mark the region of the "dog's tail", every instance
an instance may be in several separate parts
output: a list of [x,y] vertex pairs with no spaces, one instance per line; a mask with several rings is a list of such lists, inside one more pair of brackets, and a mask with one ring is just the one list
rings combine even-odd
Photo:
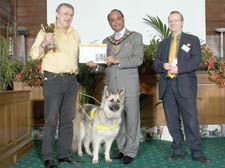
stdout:
[[78,150],[78,144],[80,132],[80,122],[82,122],[82,115],[80,107],[76,112],[75,115],[75,117],[73,121],[73,137],[72,148],[72,152],[76,153]]
[[81,110],[82,110],[80,107],[79,109],[76,113],[75,118],[73,121],[73,137],[72,148],[72,152],[76,153],[77,151],[78,153],[80,149],[81,151],[82,146],[82,142],[85,136],[84,115]]
[[73,135],[72,148],[72,152],[76,153],[78,149],[78,143],[77,134],[76,123],[74,122],[76,122],[74,119],[73,123],[74,127],[73,125]]

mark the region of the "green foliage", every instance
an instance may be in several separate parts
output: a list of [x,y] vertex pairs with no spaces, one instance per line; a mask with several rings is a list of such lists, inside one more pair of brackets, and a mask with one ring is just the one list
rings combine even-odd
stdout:
[[19,61],[18,61],[12,56],[10,56],[9,51],[9,47],[12,41],[12,39],[10,38],[13,32],[12,26],[10,26],[9,24],[5,27],[0,27],[6,29],[6,36],[0,36],[0,91],[5,91],[10,86],[12,86],[13,81],[14,77],[23,67],[23,63]]
[[0,73],[0,91],[6,91],[9,86],[12,87],[12,85],[15,75],[19,73],[23,68],[23,63],[19,61],[15,60],[6,60],[0,59],[1,64]]
[[198,68],[198,70],[202,70],[207,71],[208,68],[205,64],[205,63],[210,57],[214,55],[212,51],[206,44],[202,44],[201,46],[201,50],[202,60]]
[[154,59],[156,55],[157,48],[160,41],[160,39],[155,39],[155,35],[154,38],[150,40],[150,44],[149,45],[145,45],[144,48],[144,62],[149,61],[155,60]]
[[93,81],[94,82],[92,78],[90,78],[90,74],[92,70],[93,69],[89,67],[84,64],[78,64],[78,73],[77,78],[80,85],[84,86],[91,85],[89,86],[93,85]]
[[143,18],[144,22],[145,23],[156,30],[158,32],[158,36],[159,36],[162,41],[163,39],[168,37],[171,36],[171,33],[169,29],[165,23],[164,25],[158,16],[156,17],[147,15],[147,18]]
[[160,41],[167,37],[171,36],[171,33],[169,29],[165,23],[164,25],[158,16],[156,17],[147,15],[147,18],[143,18],[144,22],[145,23],[158,32],[158,34],[153,36],[153,37],[150,41],[149,45],[145,45],[144,48],[144,59],[143,64],[140,68],[142,72],[151,71],[153,70],[152,64],[155,58],[158,45]]
[[[97,75],[96,75],[92,72],[92,68],[89,67],[84,64],[78,64],[78,73],[77,78],[79,85],[79,92],[83,94],[86,94],[90,96],[93,96],[95,91],[95,85],[97,81]],[[94,103],[92,98],[89,97],[84,95],[80,95],[80,104],[82,105],[86,103],[90,103],[92,102]]]

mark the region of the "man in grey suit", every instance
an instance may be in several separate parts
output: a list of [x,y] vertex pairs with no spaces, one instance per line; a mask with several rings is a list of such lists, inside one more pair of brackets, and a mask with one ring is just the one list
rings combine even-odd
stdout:
[[172,146],[173,154],[167,158],[171,161],[185,158],[185,150],[183,147],[184,141],[184,137],[181,130],[181,121],[180,117],[182,117],[184,128],[185,133],[192,157],[192,161],[193,160],[203,163],[208,163],[211,161],[203,156],[202,147],[200,139],[199,130],[197,107],[196,103],[197,91],[197,81],[196,70],[199,65],[201,61],[201,50],[200,43],[199,39],[195,36],[188,34],[182,32],[184,21],[183,16],[180,12],[176,11],[172,11],[168,18],[169,28],[172,33],[172,37],[167,38],[162,41],[159,45],[157,51],[156,57],[154,62],[155,70],[160,73],[159,90],[159,98],[162,99],[165,114],[169,131],[173,139]]
[[[123,159],[121,164],[130,164],[136,156],[138,151],[139,146],[140,130],[140,118],[139,97],[140,91],[139,84],[139,80],[138,67],[142,64],[144,52],[143,41],[142,35],[136,32],[131,31],[127,30],[124,26],[124,17],[121,11],[114,9],[108,15],[108,20],[111,27],[115,32],[112,36],[107,37],[103,42],[107,44],[107,55],[106,62],[107,66],[106,73],[106,84],[108,85],[112,92],[116,93],[118,89],[125,88],[126,92],[125,97],[125,110],[122,119],[121,128],[117,138],[117,142],[119,150],[119,153],[115,156],[111,158],[115,159]],[[87,65],[90,66],[97,66],[92,62],[88,62]]]

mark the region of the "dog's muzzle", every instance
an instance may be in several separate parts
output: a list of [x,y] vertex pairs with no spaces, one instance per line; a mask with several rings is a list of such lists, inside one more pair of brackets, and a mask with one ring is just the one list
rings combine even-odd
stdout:
[[120,105],[118,104],[114,104],[110,106],[109,109],[114,112],[118,111],[120,109]]

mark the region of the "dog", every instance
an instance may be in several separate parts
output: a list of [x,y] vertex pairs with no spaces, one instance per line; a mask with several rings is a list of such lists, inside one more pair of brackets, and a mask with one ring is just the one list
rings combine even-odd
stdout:
[[[121,115],[124,109],[124,103],[125,89],[122,89],[115,94],[111,93],[108,87],[109,86],[105,86],[102,98],[101,105],[97,106],[92,104],[86,104],[79,108],[76,114],[73,125],[74,129],[74,134],[73,138],[72,151],[77,152],[80,157],[83,155],[82,150],[82,144],[84,144],[85,150],[87,154],[93,158],[92,163],[97,165],[98,161],[98,156],[99,150],[101,143],[105,143],[105,162],[113,162],[110,158],[110,149],[113,142],[115,138],[119,133],[121,120]],[[92,142],[93,154],[91,152],[89,147]]]

